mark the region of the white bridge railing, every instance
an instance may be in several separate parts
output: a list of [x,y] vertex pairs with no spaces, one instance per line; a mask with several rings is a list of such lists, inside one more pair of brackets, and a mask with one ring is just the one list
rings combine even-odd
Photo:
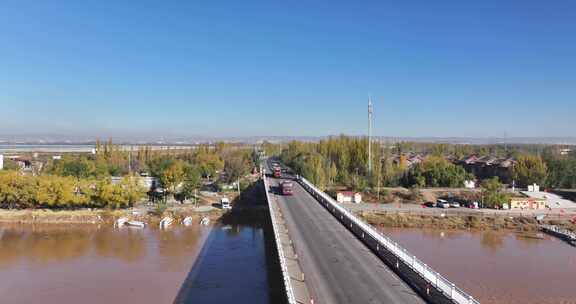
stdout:
[[[459,304],[479,304],[479,302],[462,290],[455,286],[456,285],[443,277],[433,269],[418,259],[413,255],[399,245],[367,223],[357,217],[351,212],[339,205],[335,200],[325,193],[317,188],[311,183],[302,177],[298,177],[301,184],[315,197],[337,216],[342,221],[345,217],[350,224],[350,228],[355,225],[362,230],[362,236],[367,235],[376,241],[378,245],[376,250],[380,250],[380,245],[407,265],[422,278],[452,301]],[[335,214],[336,209],[340,213],[339,216]]]
[[276,221],[276,217],[279,216],[278,210],[278,206],[272,202],[270,198],[269,191],[269,187],[267,179],[264,174],[263,180],[266,196],[267,201],[269,206],[269,211],[272,223],[273,231],[279,258],[283,280],[287,298],[289,304],[297,304],[295,296],[290,277],[286,263],[286,259],[284,253],[281,241],[279,237],[279,229],[278,225]]
[[564,237],[570,240],[576,240],[576,233],[573,232],[567,229],[564,229],[554,225],[542,225],[541,228],[542,230],[550,232],[555,233]]

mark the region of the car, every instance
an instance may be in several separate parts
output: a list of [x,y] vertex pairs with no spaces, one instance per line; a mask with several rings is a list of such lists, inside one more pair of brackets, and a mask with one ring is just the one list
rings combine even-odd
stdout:
[[461,207],[460,203],[456,202],[452,202],[451,204],[450,202],[450,207],[453,208],[459,208]]
[[224,209],[232,209],[230,202],[228,198],[225,197],[221,199],[221,208]]
[[480,205],[478,202],[474,201],[475,202],[471,202],[468,206],[468,208],[475,209],[479,209],[479,205]]
[[436,205],[436,207],[441,208],[450,208],[450,203],[449,205],[448,201],[442,199],[438,199]]
[[435,207],[435,203],[433,202],[427,202],[421,205],[424,207],[431,208]]

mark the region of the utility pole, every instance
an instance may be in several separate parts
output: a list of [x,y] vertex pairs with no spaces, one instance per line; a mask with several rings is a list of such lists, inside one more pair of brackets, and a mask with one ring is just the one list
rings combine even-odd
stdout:
[[131,166],[131,161],[132,147],[130,147],[130,150],[128,152],[128,167],[129,175],[133,174],[132,173]]
[[379,161],[378,166],[380,166],[380,167],[378,171],[377,184],[377,201],[380,202],[380,194],[381,178],[381,173],[382,169],[381,168],[380,163]]
[[240,183],[240,176],[238,179],[237,185],[238,197],[240,201],[241,198]]
[[504,132],[504,147],[506,155],[507,158],[508,156],[508,137],[506,129]]
[[368,173],[371,174],[372,172],[372,149],[371,147],[372,143],[372,138],[371,140],[372,134],[372,123],[373,107],[371,99],[371,97],[369,94],[368,103]]

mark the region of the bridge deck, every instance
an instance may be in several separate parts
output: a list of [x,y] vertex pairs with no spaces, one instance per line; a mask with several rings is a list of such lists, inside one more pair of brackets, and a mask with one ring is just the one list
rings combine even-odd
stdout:
[[[294,182],[294,196],[271,195],[272,203],[278,203],[284,217],[305,275],[305,279],[315,304],[326,303],[425,303],[418,295],[399,278],[378,258],[298,184]],[[276,188],[280,180],[271,178],[269,181],[272,188]]]

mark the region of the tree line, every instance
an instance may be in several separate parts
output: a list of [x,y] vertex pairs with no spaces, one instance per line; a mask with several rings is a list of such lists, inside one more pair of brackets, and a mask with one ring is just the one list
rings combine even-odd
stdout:
[[[140,187],[138,175],[142,173],[157,178],[165,194],[173,195],[177,199],[182,201],[190,198],[202,187],[203,181],[215,181],[226,183],[238,180],[259,164],[258,154],[254,150],[222,143],[211,145],[201,145],[193,149],[156,150],[143,146],[134,151],[125,149],[109,141],[103,144],[97,141],[95,155],[78,155],[68,154],[57,160],[49,160],[40,174],[36,176],[24,175],[15,168],[0,171],[0,206],[4,208],[75,208],[80,207],[103,208],[121,208],[130,207],[146,196],[147,189]],[[112,183],[111,176],[123,177],[120,183]]]
[[[462,168],[457,166],[440,156],[429,157],[412,168],[408,166],[404,153],[411,149],[406,143],[398,143],[391,145],[374,144],[371,152],[372,162],[371,173],[368,169],[368,139],[364,137],[351,137],[342,135],[338,137],[333,137],[314,143],[308,143],[297,141],[292,141],[285,147],[280,155],[281,159],[300,174],[322,188],[335,185],[343,185],[358,191],[373,189],[380,186],[435,187],[458,187],[463,185],[464,180],[472,177]],[[440,148],[435,148],[440,152]]]
[[[576,188],[576,152],[564,156],[559,153],[560,146],[536,145],[471,145],[399,142],[391,144],[374,143],[372,153],[372,172],[368,173],[368,139],[364,137],[351,137],[342,135],[337,137],[331,137],[315,142],[292,141],[281,148],[280,159],[296,171],[322,188],[338,185],[344,185],[355,190],[361,191],[380,186],[429,187],[462,187],[465,180],[475,180],[474,176],[454,161],[470,155],[485,156],[514,159],[513,165],[508,169],[508,173],[518,186],[524,187],[534,183],[544,186],[558,188]],[[409,165],[405,156],[409,153],[421,153],[426,156],[422,161],[414,165]],[[268,146],[266,150],[275,151],[279,149]]]
[[130,207],[145,196],[145,190],[140,186],[135,178],[128,176],[122,179],[120,183],[113,184],[110,179],[101,179],[75,178],[68,176],[44,175],[39,176],[23,175],[16,171],[6,170],[0,172],[0,207],[5,208],[17,208],[21,209],[28,208],[102,208],[106,207],[114,209]]

